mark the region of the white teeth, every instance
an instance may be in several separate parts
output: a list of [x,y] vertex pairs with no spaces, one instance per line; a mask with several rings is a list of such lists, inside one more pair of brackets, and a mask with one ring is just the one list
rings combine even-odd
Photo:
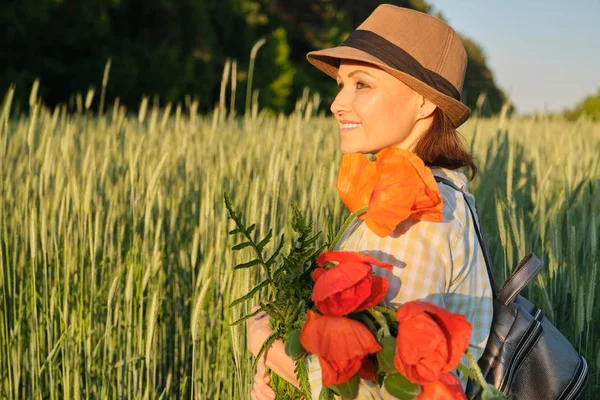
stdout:
[[351,123],[344,123],[346,124],[342,124],[342,128],[345,129],[351,129],[356,128],[360,126],[361,126],[361,124]]

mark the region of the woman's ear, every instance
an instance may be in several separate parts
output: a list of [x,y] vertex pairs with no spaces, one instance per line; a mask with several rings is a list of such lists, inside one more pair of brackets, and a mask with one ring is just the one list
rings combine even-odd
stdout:
[[419,106],[417,110],[418,114],[418,119],[424,119],[430,117],[436,109],[436,105],[434,104],[423,96],[419,94]]

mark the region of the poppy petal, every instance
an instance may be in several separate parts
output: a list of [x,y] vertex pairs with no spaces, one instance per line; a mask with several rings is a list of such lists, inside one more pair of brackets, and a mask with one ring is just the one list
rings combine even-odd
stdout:
[[357,153],[343,156],[341,162],[336,185],[339,194],[342,201],[351,212],[353,212],[367,205],[375,184],[375,162],[369,161],[365,155]]
[[430,302],[424,301],[412,301],[404,304],[399,308],[396,314],[396,320],[400,323],[403,321],[414,317],[420,313],[425,312],[432,316],[443,331],[450,343],[448,365],[450,370],[456,368],[469,344],[472,331],[472,326],[466,319],[464,315],[451,312]]
[[460,382],[454,374],[448,372],[441,376],[437,381],[423,385],[421,393],[416,400],[466,400],[467,398]]
[[417,383],[431,382],[437,380],[440,374],[444,372],[442,369],[446,364],[448,357],[448,351],[447,346],[444,346],[446,338],[443,332],[432,318],[428,315],[424,313],[418,315],[411,319],[412,324],[408,325],[400,323],[398,327],[398,339],[396,345],[396,351],[394,359],[394,365],[399,372],[412,382]]
[[395,317],[398,322],[397,344],[394,360],[395,367],[412,382],[422,384],[434,382],[443,374],[456,368],[469,342],[472,328],[470,324],[463,315],[453,313],[430,302],[417,300],[405,303],[398,310]]
[[347,262],[359,262],[374,265],[386,269],[390,270],[394,267],[392,265],[385,263],[370,255],[358,252],[348,251],[342,251],[334,250],[321,253],[317,259],[317,265],[321,267],[330,262],[336,262],[340,263]]
[[371,359],[369,357],[365,357],[362,361],[362,364],[359,371],[359,375],[361,379],[368,380],[375,382],[377,382],[377,378],[375,370],[375,366]]
[[326,270],[322,268],[316,268],[312,273],[312,278],[315,283],[327,270]]
[[458,314],[454,314],[447,318],[440,319],[438,322],[442,327],[449,338],[448,340],[450,344],[449,353],[450,351],[449,358],[447,362],[447,369],[451,370],[456,368],[461,360],[466,349],[468,347],[472,331],[472,326],[466,319],[464,315]]
[[319,361],[321,368],[322,381],[324,386],[330,386],[348,382],[361,368],[361,357],[357,357],[347,360],[335,361],[337,360],[329,360],[323,357],[319,357]]
[[369,297],[358,307],[359,310],[363,309],[367,309],[372,307],[380,303],[384,299],[389,287],[389,282],[386,278],[379,276],[373,276],[372,280],[371,293]]
[[409,218],[424,220],[442,221],[442,201],[434,177],[429,168],[425,166],[422,160],[412,152],[394,147],[384,149],[377,154],[376,169],[376,184],[369,202],[369,207],[365,216],[365,220],[370,229],[380,237],[385,237],[392,233],[398,224]]
[[419,190],[420,179],[404,156],[392,156],[393,152],[389,149],[384,149],[378,154],[376,184],[371,196],[365,220],[370,229],[380,237],[388,236],[396,227],[399,223],[409,218]]
[[327,316],[321,315],[311,310],[307,311],[306,320],[301,330],[300,341],[304,348],[309,352],[329,360],[342,359],[351,359],[358,356],[362,357],[380,351],[381,347],[369,329],[362,323],[345,317]]
[[[325,271],[314,284],[312,297],[313,301],[320,301],[355,285],[366,277],[371,275],[371,267],[365,264],[359,263],[344,263]],[[359,304],[367,297],[365,297],[357,304]]]
[[[371,290],[372,282],[372,277],[369,273],[360,281],[348,288],[328,296],[320,300],[314,300],[316,307],[322,314],[332,316],[342,316],[347,315],[357,310],[358,308],[364,301],[368,297]],[[326,287],[328,282],[332,282],[330,280],[323,278],[317,283],[324,284],[320,287]]]
[[323,370],[323,385],[328,386],[345,382],[359,370],[363,359],[366,355],[378,352],[381,348],[371,332],[364,324],[344,317],[325,316],[309,310],[306,316],[306,320],[301,330],[300,341],[303,347],[309,352],[318,356]]

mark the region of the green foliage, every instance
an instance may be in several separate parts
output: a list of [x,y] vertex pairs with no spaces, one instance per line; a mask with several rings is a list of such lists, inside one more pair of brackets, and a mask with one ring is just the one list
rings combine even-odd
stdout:
[[274,29],[268,39],[266,46],[261,52],[260,62],[256,65],[261,72],[256,83],[259,88],[266,88],[261,90],[261,102],[275,110],[281,110],[285,109],[291,94],[296,70],[293,66],[290,57],[291,50],[287,38],[287,33],[285,28],[280,26]]
[[[310,299],[312,284],[311,274],[316,266],[316,258],[326,246],[316,246],[320,233],[312,235],[312,228],[298,208],[293,207],[292,227],[297,236],[292,242],[288,254],[279,256],[284,244],[284,237],[282,236],[279,244],[269,256],[265,252],[265,247],[272,239],[272,229],[261,239],[251,236],[257,224],[248,226],[244,223],[242,213],[234,210],[229,197],[225,194],[224,199],[229,218],[234,221],[236,228],[230,231],[229,235],[241,235],[244,241],[232,247],[232,251],[239,251],[248,247],[252,249],[256,258],[237,265],[233,269],[243,269],[261,266],[266,275],[266,279],[243,296],[233,301],[231,306],[253,299],[262,288],[269,287],[271,296],[266,302],[260,301],[260,309],[268,314],[273,332],[265,341],[253,362],[252,369],[256,368],[256,363],[274,341],[281,338],[286,338],[291,334],[299,332],[304,320],[303,312],[313,305],[306,303],[306,299]],[[310,398],[307,372],[303,365],[305,358],[304,352],[298,352],[296,372],[301,385],[300,391],[292,385],[273,373],[273,386],[280,399],[296,399],[299,395]],[[247,315],[235,321],[232,325],[238,324],[251,317]]]
[[595,121],[600,121],[600,88],[598,88],[598,92],[593,95],[587,96],[572,109],[564,112],[564,116],[569,120],[573,121],[578,119],[583,116]]
[[[75,108],[75,94],[86,92],[91,86],[97,93],[101,90],[104,65],[111,58],[111,66],[106,93],[108,103],[118,96],[121,104],[134,109],[143,95],[154,96],[152,105],[163,106],[168,102],[182,102],[187,96],[198,100],[201,111],[209,111],[220,99],[221,74],[227,59],[237,60],[236,80],[242,94],[247,83],[250,49],[261,38],[266,37],[268,42],[258,55],[253,88],[258,88],[261,107],[277,112],[291,112],[306,87],[319,91],[325,105],[332,101],[337,91],[335,83],[307,62],[305,56],[308,51],[339,45],[381,2],[376,0],[273,2],[254,0],[202,0],[198,1],[150,0],[88,0],[40,1],[25,0],[4,5],[0,20],[4,37],[8,38],[0,49],[0,91],[4,91],[14,82],[17,88],[15,99],[21,108],[26,106],[30,87],[36,76],[41,79],[40,95],[51,105],[68,104],[71,109]],[[481,92],[487,93],[488,101],[482,111],[496,114],[506,99],[496,86],[479,47],[466,39],[469,62],[465,84],[466,102],[473,109]],[[432,7],[426,0],[395,0],[388,3],[428,13],[432,12]],[[236,95],[233,104],[239,110],[244,109],[245,96]],[[91,110],[96,110],[97,96]]]

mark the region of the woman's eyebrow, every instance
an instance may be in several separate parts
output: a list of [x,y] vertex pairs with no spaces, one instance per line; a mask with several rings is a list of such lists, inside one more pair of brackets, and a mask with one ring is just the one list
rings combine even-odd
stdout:
[[[363,73],[373,78],[374,78],[374,76],[363,70],[355,70],[351,72],[346,76],[351,77],[357,73]],[[337,78],[341,78],[339,74],[337,74]]]

